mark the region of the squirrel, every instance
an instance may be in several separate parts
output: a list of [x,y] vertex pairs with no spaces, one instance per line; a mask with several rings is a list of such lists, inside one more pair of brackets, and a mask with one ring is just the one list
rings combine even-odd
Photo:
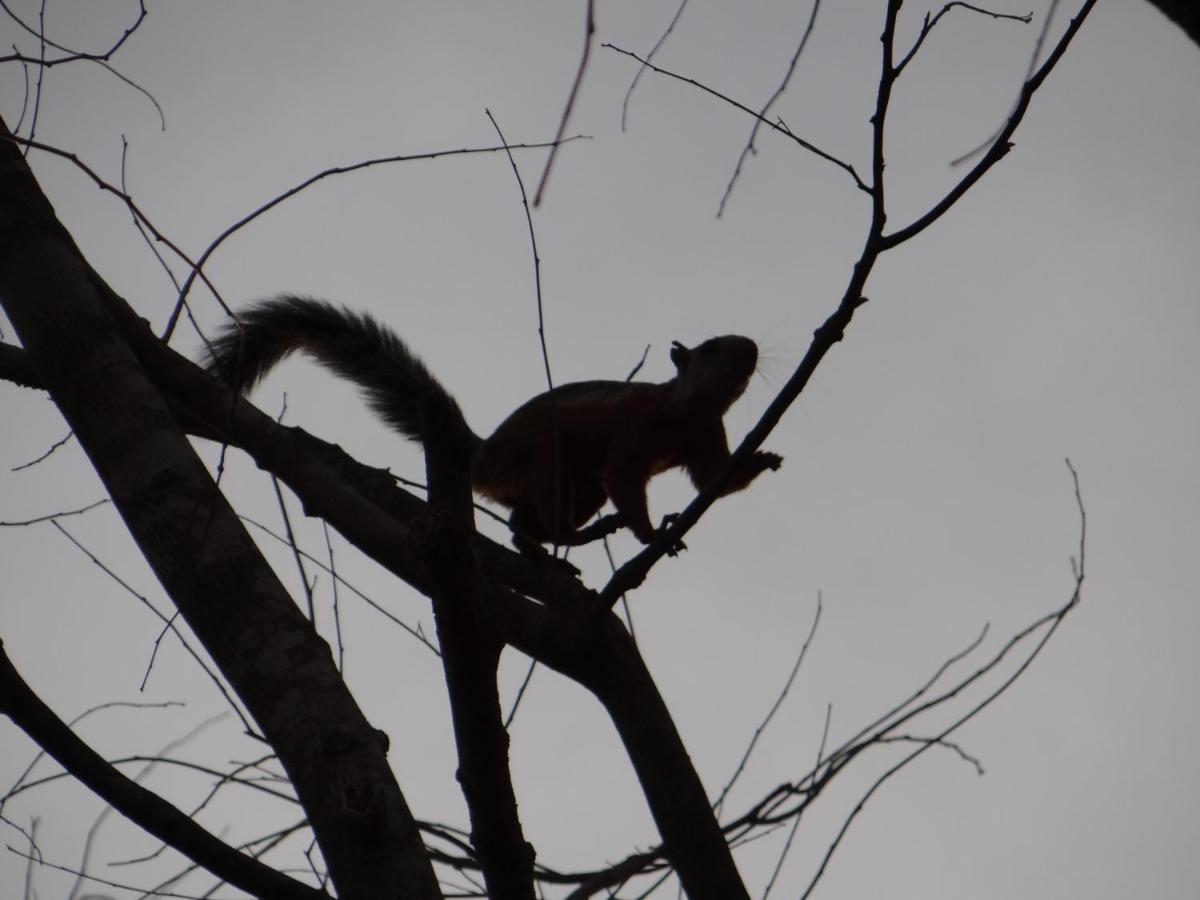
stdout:
[[[513,411],[486,440],[469,429],[455,400],[400,337],[370,316],[307,297],[284,295],[246,307],[211,343],[203,366],[226,384],[246,393],[288,354],[299,349],[361,389],[370,408],[401,435],[428,445],[427,425],[450,422],[470,460],[473,491],[508,508],[515,547],[533,553],[544,543],[574,547],[626,525],[643,545],[652,543],[658,535],[649,518],[646,489],[651,477],[670,468],[683,467],[700,491],[718,474],[731,456],[722,420],[725,412],[742,395],[756,367],[759,349],[753,340],[736,334],[712,338],[692,348],[674,341],[669,355],[678,372],[666,383],[591,381],[565,384],[538,395]],[[783,457],[758,450],[723,485],[722,496],[746,488],[762,471],[779,469]],[[583,528],[608,501],[617,512]]]

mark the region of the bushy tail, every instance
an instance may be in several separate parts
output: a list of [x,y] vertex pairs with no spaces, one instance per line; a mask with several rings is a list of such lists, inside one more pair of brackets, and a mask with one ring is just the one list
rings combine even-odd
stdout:
[[453,428],[472,451],[482,440],[469,430],[455,401],[399,336],[369,316],[311,298],[284,295],[254,304],[238,313],[238,324],[229,324],[212,342],[204,367],[225,383],[248,393],[274,366],[293,351],[303,351],[340,376],[359,386],[370,408],[390,426],[412,440],[427,444],[428,426]]

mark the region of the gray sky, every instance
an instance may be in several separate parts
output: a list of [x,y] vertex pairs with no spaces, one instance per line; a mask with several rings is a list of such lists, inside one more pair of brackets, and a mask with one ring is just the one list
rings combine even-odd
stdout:
[[[937,898],[1194,897],[1198,883],[1196,651],[1200,622],[1193,569],[1200,523],[1198,363],[1200,52],[1147,3],[1100,3],[1017,133],[1015,150],[940,223],[880,261],[852,329],[766,444],[786,465],[708,512],[680,559],[664,561],[632,601],[639,641],[707,785],[719,791],[780,687],[823,595],[822,624],[798,682],[730,803],[735,813],[815,760],[828,703],[834,744],[906,695],[990,622],[986,651],[1070,596],[1079,525],[1065,456],[1079,469],[1089,520],[1086,598],[1015,688],[956,737],[987,769],[984,778],[950,752],[930,753],[876,794],[834,858],[818,897],[902,896]],[[125,134],[127,184],[154,223],[194,255],[236,218],[315,172],[364,158],[493,144],[489,107],[513,143],[552,137],[579,57],[581,4],[330,3],[158,4],[115,62],[163,105],[167,130],[146,98],[94,66],[48,71],[37,133],[116,181]],[[592,136],[563,148],[536,224],[555,382],[623,376],[651,345],[642,378],[667,378],[669,342],[737,331],[759,340],[762,376],[726,419],[737,438],[754,422],[839,297],[864,238],[868,202],[841,170],[763,134],[721,220],[714,213],[751,126],[745,116],[692,88],[646,73],[620,130],[621,102],[636,65],[597,44],[570,130]],[[527,231],[511,169],[500,154],[387,166],[324,182],[257,221],[214,255],[207,272],[233,304],[285,290],[311,293],[373,312],[406,337],[460,400],[473,428],[484,433],[543,386]],[[173,639],[163,640],[146,691],[138,692],[161,625],[49,525],[0,532],[0,634],[19,669],[65,719],[106,700],[188,700],[186,709],[96,713],[80,732],[112,757],[161,748],[222,708],[220,696]],[[539,671],[513,728],[513,765],[526,831],[547,864],[599,866],[655,839],[631,770],[600,707],[577,686]],[[898,86],[887,129],[891,225],[917,216],[960,175],[947,162],[987,138],[1010,109],[1046,10],[1040,1],[1032,27],[956,11],[942,22]],[[374,723],[392,735],[391,761],[418,817],[464,823],[439,663],[427,650],[341,591],[349,681]],[[827,3],[778,113],[797,134],[867,170],[882,4]],[[809,5],[693,3],[657,60],[755,107],[777,86],[808,19]],[[118,204],[62,161],[33,155],[34,170],[91,263],[146,316],[163,323],[174,291]],[[94,473],[73,444],[33,469],[10,473],[66,433],[45,396],[1,385],[0,521],[77,507],[102,495]],[[301,360],[284,365],[255,395],[262,408],[327,437],[365,461],[421,478],[420,453],[372,421],[351,389]],[[98,800],[60,783],[14,802],[4,813],[24,825],[36,814],[47,859],[75,866]],[[883,752],[829,793],[804,823],[774,896],[797,897],[856,797],[889,760]],[[111,509],[62,524],[159,608],[168,604]],[[59,2],[46,10],[51,37],[89,50],[106,45],[129,23],[132,4]],[[644,53],[675,10],[668,2],[598,5],[599,39]],[[399,616],[432,630],[426,602],[338,542],[339,571]],[[297,818],[294,809],[234,797],[201,819],[232,842]],[[224,483],[241,511],[278,529],[273,491],[250,461],[234,452]],[[115,819],[102,830],[93,858],[102,876],[148,884],[140,870],[102,864],[154,849]],[[220,764],[261,754],[225,721],[177,753]],[[737,852],[750,890],[760,896],[784,840],[780,833]],[[12,783],[34,753],[23,734],[0,726],[0,783]],[[681,508],[691,489],[674,474],[654,482],[653,516]],[[204,781],[156,771],[149,781],[184,805],[202,795]],[[0,113],[11,126],[21,111],[22,73],[10,65],[0,78]],[[0,852],[0,888],[22,885],[24,859]],[[206,329],[222,320],[215,302],[198,290],[193,305]],[[592,547],[573,558],[600,584],[607,564]],[[514,694],[526,664],[510,652],[503,671],[506,696]],[[319,522],[299,521],[306,548],[325,555]],[[545,157],[523,152],[517,161],[531,190]],[[284,579],[297,581],[288,553],[263,538]],[[38,873],[41,896],[66,895],[61,875]],[[328,580],[321,576],[319,626],[331,635]],[[908,41],[926,7],[904,9]],[[185,325],[177,342],[192,353],[200,341]],[[6,21],[2,44],[21,38]]]

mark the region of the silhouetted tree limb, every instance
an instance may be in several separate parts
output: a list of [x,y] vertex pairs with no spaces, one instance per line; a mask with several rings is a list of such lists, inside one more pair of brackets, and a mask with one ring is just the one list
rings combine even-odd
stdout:
[[291,601],[198,459],[105,307],[103,282],[86,264],[47,203],[13,141],[0,140],[0,299],[37,372],[92,461],[135,539],[185,618],[271,742],[304,803],[341,897],[376,897],[400,890],[414,897],[440,896],[416,827],[387,764],[381,740],[362,715],[332,663],[329,651]]
[[1200,6],[1193,0],[1148,0],[1187,33],[1194,43],[1200,46]]

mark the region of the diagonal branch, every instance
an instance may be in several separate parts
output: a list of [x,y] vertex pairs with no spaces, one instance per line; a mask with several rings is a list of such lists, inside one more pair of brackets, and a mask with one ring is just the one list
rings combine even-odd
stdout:
[[73,733],[40,699],[14,668],[0,641],[0,710],[61,765],[113,807],[151,834],[174,847],[198,864],[231,884],[256,896],[293,900],[327,898],[325,893],[302,883],[240,853],[208,832],[172,805],[119,772]]
[[584,47],[574,80],[561,118],[560,123],[533,200],[534,208],[540,206],[543,195],[574,107],[589,61],[596,28],[595,23],[595,0],[586,0]]

